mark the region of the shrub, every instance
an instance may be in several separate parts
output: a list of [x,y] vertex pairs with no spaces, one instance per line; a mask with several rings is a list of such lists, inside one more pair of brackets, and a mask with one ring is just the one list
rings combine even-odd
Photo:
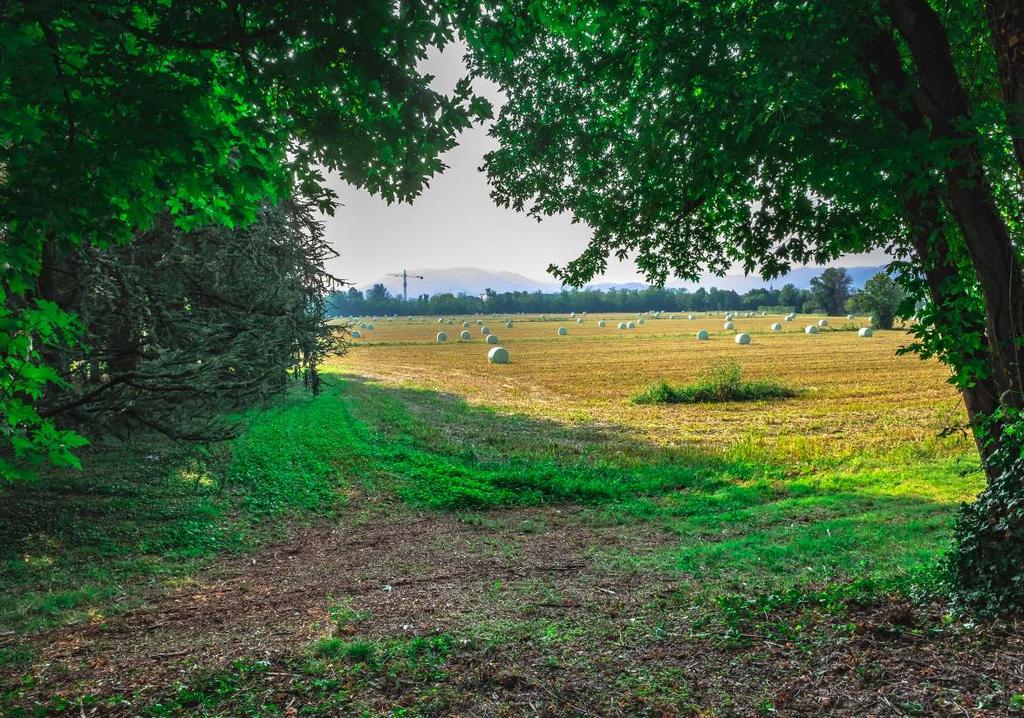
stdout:
[[663,381],[656,382],[631,398],[633,402],[639,404],[684,403],[706,403],[748,401],[791,398],[799,395],[796,390],[770,379],[744,380],[742,376],[742,368],[737,364],[733,363],[715,368],[703,375],[694,383],[684,386],[673,386]]
[[1007,463],[1005,469],[991,481],[973,504],[963,504],[958,516],[954,534],[954,546],[949,558],[954,600],[963,607],[985,614],[1001,614],[1024,607],[1024,500],[1024,460],[1018,453],[1017,458]]

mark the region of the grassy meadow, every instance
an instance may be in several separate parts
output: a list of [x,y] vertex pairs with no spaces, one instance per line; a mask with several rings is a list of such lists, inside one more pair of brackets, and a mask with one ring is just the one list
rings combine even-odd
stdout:
[[[7,490],[0,505],[0,705],[14,715],[83,714],[166,715],[925,715],[969,705],[976,715],[1002,715],[1023,698],[1019,678],[993,667],[990,644],[1018,650],[1005,636],[967,631],[943,614],[939,564],[958,507],[984,485],[970,438],[942,430],[963,421],[962,409],[941,365],[896,353],[909,337],[898,329],[858,338],[861,321],[834,318],[815,336],[802,329],[820,318],[801,316],[772,333],[773,317],[736,318],[736,330],[751,333],[751,345],[737,346],[721,315],[654,319],[629,331],[615,328],[626,316],[567,317],[469,317],[471,341],[458,341],[462,320],[442,325],[434,318],[375,319],[346,355],[324,366],[325,391],[316,398],[294,391],[281,404],[250,414],[246,434],[230,444],[202,449],[101,447],[86,457],[86,470]],[[631,398],[658,381],[683,387],[731,364],[750,379],[791,388],[792,397],[725,403],[637,403]],[[478,319],[498,335],[512,363],[491,366]],[[962,678],[944,682],[928,672],[954,655],[966,667]],[[873,652],[881,640],[901,644],[882,661]]]

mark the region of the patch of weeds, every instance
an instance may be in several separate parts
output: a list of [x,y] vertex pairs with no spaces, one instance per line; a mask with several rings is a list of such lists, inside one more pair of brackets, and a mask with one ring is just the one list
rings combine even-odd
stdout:
[[348,641],[335,637],[318,640],[312,647],[312,653],[318,657],[330,659],[344,659],[354,663],[373,663],[378,649],[375,644],[364,641]]
[[344,635],[354,633],[356,625],[365,621],[370,618],[371,614],[369,611],[361,611],[354,608],[351,599],[347,599],[337,604],[332,603],[328,608],[328,612],[334,627],[334,631],[335,635]]
[[632,397],[633,404],[647,404],[683,403],[688,404],[756,401],[793,398],[799,395],[799,391],[771,379],[746,380],[742,378],[742,370],[739,364],[733,363],[717,367],[704,374],[694,383],[683,386],[673,386],[664,381],[656,382]]
[[16,645],[14,646],[0,648],[0,669],[21,668],[31,665],[36,655],[36,651],[33,647],[26,645]]

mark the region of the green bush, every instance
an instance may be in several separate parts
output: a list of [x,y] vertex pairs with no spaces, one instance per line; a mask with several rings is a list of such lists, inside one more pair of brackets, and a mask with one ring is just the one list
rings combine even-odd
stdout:
[[950,559],[954,599],[960,605],[983,614],[1002,614],[1024,607],[1024,460],[1018,456],[990,483],[973,504],[962,506],[956,524],[954,536],[955,543]]
[[692,384],[679,387],[673,386],[663,381],[657,382],[632,397],[633,403],[641,404],[684,403],[708,403],[750,401],[791,398],[799,395],[796,390],[770,379],[746,380],[742,379],[742,368],[734,363],[715,368],[705,374]]

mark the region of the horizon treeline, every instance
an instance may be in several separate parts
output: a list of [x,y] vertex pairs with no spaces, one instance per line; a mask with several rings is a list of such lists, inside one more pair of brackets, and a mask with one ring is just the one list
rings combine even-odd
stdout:
[[329,315],[335,317],[371,315],[445,315],[491,313],[536,313],[601,312],[616,313],[655,310],[683,312],[720,311],[756,311],[762,308],[785,308],[799,313],[820,311],[822,307],[813,290],[799,288],[790,283],[780,288],[756,288],[743,293],[715,288],[706,289],[702,287],[692,292],[684,288],[607,289],[566,289],[552,293],[521,291],[499,293],[489,289],[480,295],[445,293],[430,295],[424,294],[405,300],[400,296],[394,296],[384,284],[375,284],[364,292],[352,287],[347,290],[330,294],[326,303]]

